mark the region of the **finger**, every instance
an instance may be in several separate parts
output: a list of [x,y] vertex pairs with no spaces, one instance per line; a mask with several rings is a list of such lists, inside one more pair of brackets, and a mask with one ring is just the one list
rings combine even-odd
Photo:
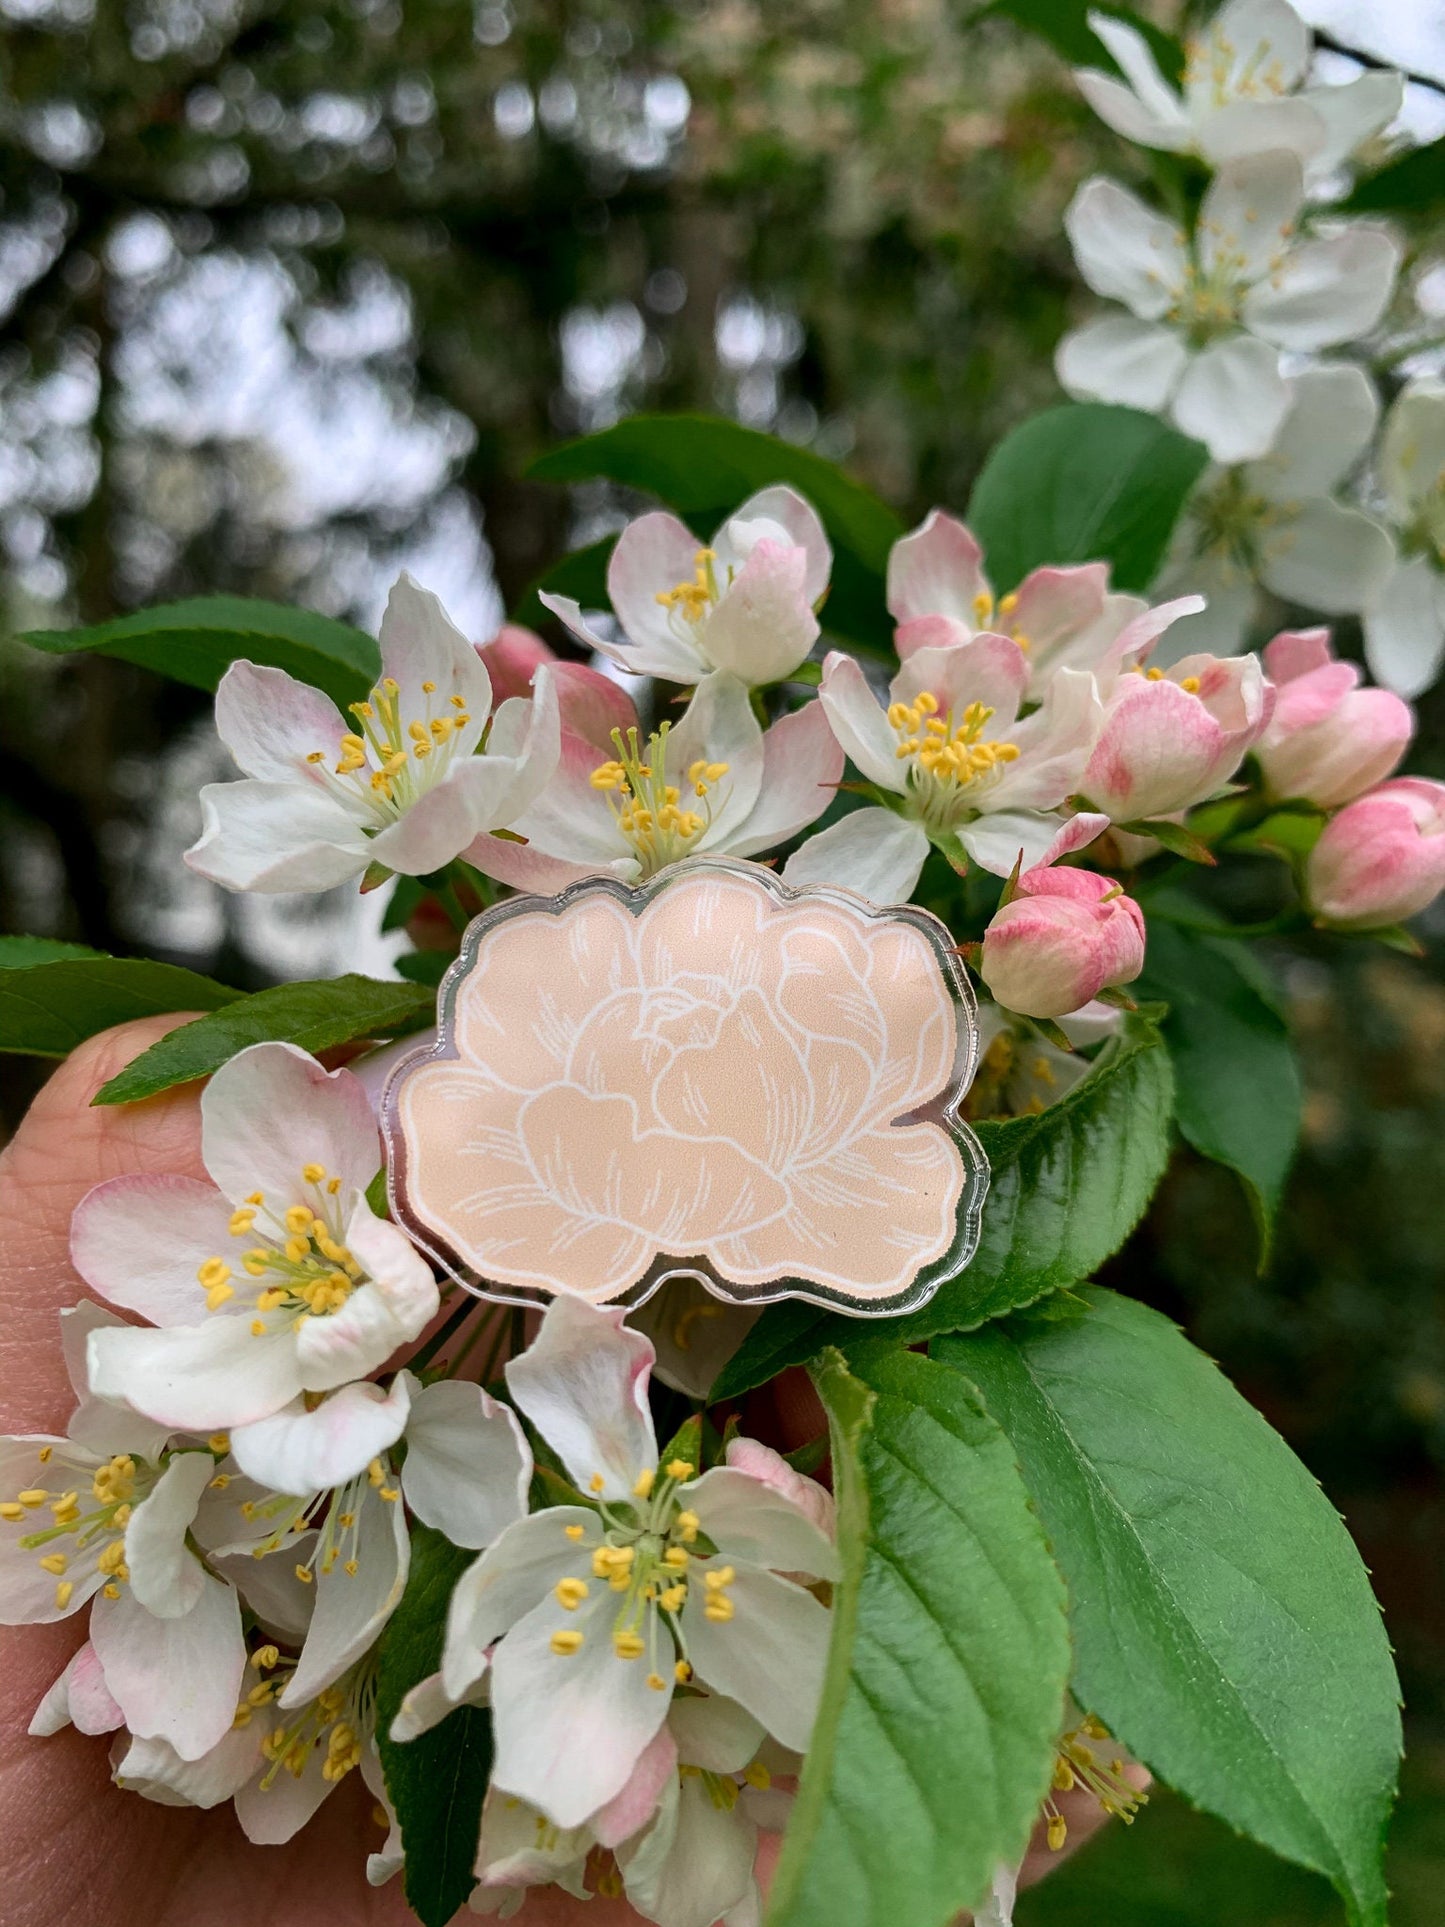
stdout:
[[166,1171],[202,1176],[198,1086],[184,1086],[132,1105],[91,1106],[94,1093],[126,1064],[188,1017],[166,1016],[139,1020],[99,1034],[80,1046],[51,1076],[0,1158],[0,1221],[6,1228],[0,1274],[0,1431],[62,1430],[72,1403],[58,1343],[57,1312],[86,1293],[69,1260],[70,1220],[76,1205],[96,1183],[130,1172]]
[[[1076,1786],[1070,1792],[1054,1796],[1057,1807],[1066,1822],[1067,1831],[1063,1845],[1057,1850],[1049,1848],[1046,1829],[1042,1821],[1036,1828],[1020,1872],[1019,1888],[1031,1886],[1044,1878],[1104,1828],[1110,1817],[1096,1799],[1083,1786]],[[1123,1769],[1124,1776],[1139,1793],[1146,1793],[1153,1780],[1146,1768],[1130,1762]]]

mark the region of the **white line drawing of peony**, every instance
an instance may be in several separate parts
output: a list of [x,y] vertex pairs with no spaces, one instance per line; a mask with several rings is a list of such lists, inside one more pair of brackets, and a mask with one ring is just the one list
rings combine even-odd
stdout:
[[387,1127],[402,1174],[395,1196],[400,1215],[454,1270],[513,1295],[570,1294],[598,1303],[647,1295],[661,1259],[687,1260],[711,1290],[757,1302],[782,1281],[815,1286],[824,1302],[890,1311],[926,1271],[960,1254],[959,1215],[983,1163],[968,1133],[943,1115],[972,1067],[972,1021],[918,912],[884,914],[839,890],[789,891],[760,867],[722,861],[684,868],[637,893],[615,883],[579,884],[556,900],[514,900],[476,925],[445,993],[439,1044],[398,1068],[387,1095]]

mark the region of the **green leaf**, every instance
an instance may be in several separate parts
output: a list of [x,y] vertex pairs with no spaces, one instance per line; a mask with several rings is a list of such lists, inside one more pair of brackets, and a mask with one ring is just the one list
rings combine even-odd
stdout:
[[1100,11],[1133,27],[1150,43],[1166,80],[1180,81],[1185,63],[1182,43],[1130,9],[1113,5],[1096,8],[1090,0],[995,0],[981,12],[1002,14],[1049,42],[1070,64],[1090,67],[1112,73],[1119,71],[1114,60],[1087,22],[1089,12]]
[[1357,1927],[1380,1927],[1387,1915],[1380,1856],[1400,1750],[1398,1687],[1380,1617],[1357,1551],[1316,1482],[1267,1424],[1166,1318],[1136,1302],[1090,1287],[1085,1314],[1070,1322],[1034,1322],[936,1341],[932,1355],[971,1380],[1013,1443],[1070,1592],[1077,1698],[1177,1791],[1267,1847],[1332,1879]]
[[238,658],[279,668],[323,690],[341,705],[364,697],[381,671],[376,640],[338,620],[307,610],[250,598],[220,595],[192,599],[145,610],[86,629],[28,632],[22,640],[49,653],[95,653],[124,660],[201,689],[213,691],[230,663]]
[[406,1899],[424,1927],[444,1927],[466,1903],[473,1888],[481,1815],[493,1754],[490,1713],[481,1707],[460,1707],[427,1734],[400,1744],[389,1739],[390,1727],[408,1690],[440,1667],[447,1608],[453,1587],[477,1555],[454,1547],[442,1534],[415,1522],[411,1530],[411,1564],[406,1590],[379,1643],[377,1679],[377,1741],[387,1790],[401,1828],[406,1857],[403,1877]]
[[[161,1014],[200,1010],[210,1012],[241,997],[241,993],[181,967],[146,960],[114,958],[75,947],[57,945],[50,961],[32,950],[28,965],[23,951],[0,972],[0,1052],[62,1058],[92,1035],[129,1020]],[[16,938],[9,942],[29,946],[42,945],[45,940]]]
[[1298,1066],[1285,1019],[1261,990],[1254,956],[1243,944],[1198,934],[1157,916],[1150,918],[1145,971],[1136,988],[1170,1004],[1163,1028],[1176,1073],[1176,1117],[1181,1133],[1198,1152],[1234,1170],[1241,1180],[1259,1231],[1262,1264],[1267,1257],[1273,1222],[1298,1142],[1302,1096]]
[[[528,470],[530,478],[565,483],[603,477],[658,497],[705,537],[755,490],[786,482],[807,497],[820,514],[834,548],[832,586],[822,619],[831,633],[876,652],[892,655],[892,625],[884,601],[884,578],[889,550],[904,528],[892,510],[835,466],[806,449],[726,420],[703,415],[634,415],[608,429],[547,453]],[[598,544],[564,560],[539,585],[599,603]]]
[[1193,863],[1208,867],[1215,867],[1217,860],[1205,842],[1184,826],[1165,819],[1141,819],[1118,825],[1125,832],[1153,838],[1167,851]]
[[0,936],[0,969],[28,968],[34,965],[63,960],[91,959],[102,958],[107,954],[82,944],[26,935]]
[[866,1340],[847,1357],[830,1350],[815,1380],[830,1415],[843,1576],[834,1593],[834,1622],[822,1703],[773,1885],[767,1917],[772,1927],[939,1927],[982,1898],[999,1863],[1019,1860],[1049,1780],[1070,1661],[1064,1593],[1007,1441],[963,1382],[928,1359]]
[[435,989],[451,963],[455,961],[454,956],[444,951],[427,950],[405,953],[395,959],[394,966],[399,976],[410,983]]
[[995,589],[1012,589],[1036,566],[1103,561],[1110,563],[1114,590],[1147,590],[1161,564],[1177,519],[1207,460],[1207,450],[1157,419],[1130,409],[1095,403],[1067,403],[1033,417],[995,446],[975,484],[966,519],[983,548]]
[[94,1104],[127,1103],[184,1082],[210,1075],[239,1051],[257,1042],[284,1041],[314,1053],[358,1038],[400,1035],[431,1020],[436,998],[429,987],[350,975],[330,980],[282,985],[236,1000],[225,1009],[175,1031],[144,1052],[98,1091]]
[[[947,1330],[969,1329],[1087,1278],[1121,1246],[1141,1217],[1168,1161],[1173,1088],[1168,1055],[1150,1021],[1135,1015],[1104,1051],[1089,1074],[1043,1113],[974,1125],[990,1163],[991,1175],[978,1250],[969,1266],[919,1310],[878,1327],[908,1345]],[[857,1322],[792,1301],[768,1308],[710,1390],[712,1400],[735,1397],[815,1355],[825,1344],[847,1345]]]
[[1411,149],[1373,173],[1358,180],[1352,192],[1341,205],[1341,212],[1353,214],[1376,213],[1438,215],[1445,202],[1445,141],[1437,141],[1425,146]]

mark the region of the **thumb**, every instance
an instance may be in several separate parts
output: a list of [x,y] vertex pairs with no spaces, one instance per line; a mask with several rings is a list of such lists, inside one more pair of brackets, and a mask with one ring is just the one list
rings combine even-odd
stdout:
[[183,1086],[132,1105],[91,1107],[96,1091],[137,1055],[190,1017],[169,1015],[134,1021],[89,1038],[57,1070],[42,1089],[0,1159],[0,1222],[7,1228],[0,1260],[0,1386],[4,1386],[0,1431],[63,1430],[72,1401],[58,1342],[56,1313],[86,1291],[69,1259],[70,1221],[76,1205],[95,1184],[117,1175],[162,1171],[201,1176],[199,1086]]

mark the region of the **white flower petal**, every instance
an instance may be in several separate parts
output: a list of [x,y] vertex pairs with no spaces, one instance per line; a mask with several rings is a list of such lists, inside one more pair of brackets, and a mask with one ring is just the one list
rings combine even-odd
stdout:
[[185,1541],[203,1494],[214,1475],[215,1462],[209,1452],[185,1452],[172,1458],[151,1492],[134,1509],[125,1530],[125,1560],[130,1572],[130,1587],[138,1604],[157,1618],[177,1619],[193,1610],[206,1584],[205,1572]]
[[630,1323],[650,1339],[657,1353],[652,1375],[666,1385],[703,1402],[724,1364],[734,1355],[761,1314],[761,1310],[722,1302],[697,1278],[673,1278],[641,1306],[629,1313]]
[[699,1678],[709,1687],[745,1707],[784,1746],[805,1753],[820,1697],[831,1627],[831,1613],[802,1588],[769,1572],[738,1564],[728,1590],[734,1604],[734,1617],[723,1623],[705,1618],[703,1585],[691,1586],[681,1620],[689,1654]]
[[187,1761],[198,1760],[230,1731],[245,1672],[246,1656],[238,1597],[233,1588],[206,1574],[197,1603],[181,1618],[159,1619],[147,1612],[124,1585],[114,1601],[101,1594],[92,1608],[91,1639],[104,1672],[107,1688],[124,1712],[127,1726],[136,1737],[164,1739]]
[[228,889],[275,893],[328,890],[359,875],[369,861],[368,838],[338,800],[320,791],[311,792],[295,784],[242,780],[205,785],[200,792],[203,825],[201,838],[183,854],[189,868]]
[[112,1778],[118,1787],[165,1805],[186,1805],[208,1810],[237,1795],[262,1766],[261,1744],[268,1729],[263,1721],[253,1719],[246,1727],[231,1729],[215,1746],[195,1761],[184,1759],[166,1741],[156,1738],[141,1739],[130,1736],[124,1751],[114,1761]]
[[669,1716],[669,1726],[675,1740],[680,1761],[714,1773],[739,1774],[754,1759],[766,1736],[762,1722],[733,1700],[714,1694],[703,1697],[675,1698]]
[[806,593],[807,556],[802,549],[765,541],[758,544],[743,563],[703,628],[703,645],[712,664],[750,685],[764,685],[784,680],[806,659],[820,630]]
[[220,1576],[235,1585],[245,1604],[255,1613],[258,1625],[268,1636],[298,1647],[304,1640],[315,1605],[315,1587],[297,1578],[297,1566],[311,1559],[316,1535],[308,1533],[290,1541],[276,1552],[257,1559],[250,1550],[223,1555],[211,1554],[211,1562]]
[[1304,99],[1326,126],[1325,145],[1314,159],[1312,171],[1324,175],[1343,164],[1357,149],[1390,124],[1401,110],[1405,95],[1404,75],[1398,72],[1378,71],[1364,73],[1342,85],[1324,85],[1309,89]]
[[1089,28],[1111,55],[1140,104],[1158,121],[1170,124],[1183,132],[1188,126],[1179,95],[1165,80],[1145,36],[1123,19],[1092,9],[1086,16]]
[[919,823],[882,807],[867,807],[852,812],[805,841],[783,866],[782,881],[796,888],[819,883],[844,887],[880,906],[907,903],[915,889],[930,847],[927,835]]
[[1366,658],[1375,680],[1409,700],[1421,694],[1435,682],[1445,655],[1445,584],[1427,558],[1420,556],[1397,562],[1375,606],[1365,613]]
[[338,1557],[329,1566],[324,1556],[315,1579],[316,1605],[296,1669],[277,1702],[284,1709],[299,1708],[320,1693],[369,1650],[401,1600],[408,1576],[410,1547],[404,1510],[399,1500],[387,1501],[369,1485],[363,1487],[356,1509],[355,1538],[342,1534],[342,1544],[351,1548],[348,1558]]
[[1183,341],[1173,330],[1157,322],[1141,321],[1129,315],[1106,315],[1066,334],[1058,344],[1054,363],[1061,385],[1074,397],[1137,407],[1147,412],[1161,412],[1174,391],[1189,357]]
[[647,1338],[623,1325],[623,1311],[595,1309],[571,1298],[558,1298],[547,1308],[538,1336],[527,1350],[506,1364],[505,1377],[515,1402],[561,1458],[576,1487],[608,1501],[630,1501],[639,1473],[656,1468],[658,1451],[647,1395],[648,1379],[656,1354]]
[[1292,231],[1304,199],[1303,171],[1298,156],[1285,150],[1248,153],[1221,166],[1203,198],[1197,228],[1197,246],[1203,268],[1210,273],[1221,267],[1230,280],[1253,282],[1267,275],[1282,253],[1281,240]]
[[1407,385],[1390,408],[1382,438],[1379,458],[1380,476],[1392,516],[1398,523],[1409,523],[1434,490],[1445,467],[1445,384],[1434,378],[1418,378]]
[[519,1422],[509,1407],[495,1401],[478,1385],[460,1381],[440,1381],[420,1390],[413,1379],[414,1396],[406,1432],[407,1452],[400,1479],[408,1506],[423,1522],[440,1531],[455,1545],[478,1550],[493,1542],[506,1527],[527,1514],[532,1457]]
[[1265,543],[1260,572],[1264,585],[1283,598],[1329,614],[1355,613],[1375,601],[1382,593],[1394,560],[1394,547],[1388,532],[1375,520],[1359,510],[1322,498],[1304,501],[1282,529]]
[[1080,187],[1065,214],[1064,222],[1082,277],[1097,294],[1120,301],[1142,320],[1158,320],[1167,313],[1187,274],[1187,257],[1178,225],[1150,209],[1143,201],[1107,177],[1093,176]]
[[828,1536],[793,1503],[746,1473],[727,1466],[716,1466],[682,1490],[681,1501],[697,1514],[705,1533],[719,1549],[720,1558],[742,1560],[762,1568],[831,1580],[839,1576],[837,1553]]
[[365,1190],[381,1165],[381,1147],[375,1121],[363,1085],[346,1069],[328,1072],[309,1054],[292,1045],[278,1042],[254,1045],[240,1052],[214,1074],[202,1095],[203,1155],[208,1172],[233,1204],[238,1205],[255,1190],[264,1193],[266,1208],[279,1218],[292,1204],[319,1202],[316,1190],[302,1179],[308,1163],[322,1164],[330,1178],[340,1178],[348,1209],[350,1194]]
[[811,503],[787,485],[775,484],[758,491],[733,514],[718,532],[714,546],[734,522],[773,522],[783,529],[791,541],[803,549],[807,559],[804,583],[808,603],[816,604],[828,587],[832,558],[831,548],[822,523]]
[[763,768],[758,800],[739,831],[728,840],[728,852],[742,857],[758,853],[790,840],[822,814],[831,802],[843,774],[844,756],[820,702],[810,701],[801,709],[781,716],[763,735]]
[[231,1430],[231,1447],[236,1463],[247,1476],[274,1492],[303,1496],[343,1485],[361,1474],[373,1460],[395,1443],[407,1426],[411,1388],[417,1382],[403,1372],[387,1392],[368,1382],[347,1384],[312,1409],[299,1397],[271,1417]]
[[633,649],[627,652],[605,651],[631,670],[668,676],[686,683],[700,680],[711,666],[692,629],[657,601],[657,596],[681,583],[694,581],[700,542],[679,519],[665,512],[651,512],[629,523],[620,535],[609,560],[607,581],[610,604]]
[[1288,249],[1273,276],[1256,284],[1245,297],[1242,311],[1245,324],[1256,334],[1278,346],[1302,352],[1317,351],[1360,338],[1375,329],[1390,302],[1401,257],[1400,243],[1383,230],[1356,221],[1336,234]]
[[1323,120],[1314,110],[1311,102],[1301,98],[1285,98],[1268,101],[1253,100],[1230,102],[1203,115],[1196,128],[1196,144],[1200,155],[1216,168],[1273,150],[1308,163],[1312,177],[1319,172],[1318,158],[1328,138]]
[[170,1435],[168,1428],[160,1426],[125,1405],[101,1401],[91,1394],[87,1374],[87,1345],[91,1330],[126,1328],[127,1322],[104,1308],[87,1300],[60,1313],[62,1345],[67,1370],[79,1401],[66,1429],[71,1440],[105,1458],[121,1452],[153,1460],[158,1458]]
[[[617,1608],[609,1591],[602,1587],[571,1614],[549,1596],[513,1627],[496,1651],[491,1668],[495,1752],[493,1786],[532,1802],[560,1827],[576,1826],[621,1792],[641,1754],[665,1720],[672,1691],[648,1688],[648,1658],[622,1659],[615,1653],[610,1632]],[[551,1650],[552,1634],[563,1629],[583,1634],[578,1651],[562,1656]]]
[[714,673],[699,684],[679,721],[669,735],[665,762],[670,779],[682,788],[688,770],[696,760],[727,763],[729,770],[709,796],[713,806],[712,820],[695,848],[722,848],[743,828],[759,797],[764,763],[763,733],[753,712],[747,687],[730,674]]
[[318,750],[326,751],[327,765],[333,768],[341,754],[341,738],[349,726],[329,696],[278,668],[233,660],[216,689],[214,726],[244,775],[269,783],[300,784],[325,796],[325,778],[317,776],[307,757]]
[[76,1209],[71,1224],[71,1260],[86,1283],[109,1302],[160,1324],[190,1323],[203,1313],[207,1297],[197,1278],[198,1267],[213,1255],[230,1255],[234,1242],[228,1233],[232,1206],[213,1185],[181,1176],[131,1174],[107,1180],[89,1191]]
[[1014,1870],[1001,1864],[996,1871],[989,1895],[974,1917],[974,1927],[1012,1927],[1014,1902],[1016,1897],[1017,1882]]
[[1191,361],[1182,378],[1171,411],[1176,426],[1206,445],[1216,462],[1239,463],[1263,455],[1272,443],[1289,405],[1289,388],[1279,369],[1279,356],[1271,346],[1246,334],[1212,343]]
[[1086,102],[1105,123],[1126,139],[1148,147],[1178,152],[1187,147],[1192,137],[1187,123],[1177,111],[1168,115],[1156,113],[1140,99],[1136,92],[1115,77],[1094,68],[1074,69],[1074,79]]
[[1017,862],[1026,870],[1042,863],[1060,830],[1060,818],[1049,814],[1023,811],[1002,811],[982,817],[958,830],[959,838],[969,856],[983,868],[1000,877],[1011,874]]
[[[442,1667],[443,1690],[456,1703],[470,1695],[487,1670],[487,1650],[552,1591],[559,1578],[581,1575],[590,1568],[590,1551],[602,1541],[598,1515],[581,1507],[555,1507],[512,1524],[466,1571],[455,1586],[449,1606]],[[567,1537],[567,1527],[581,1528],[576,1539]]]
[[325,1779],[322,1770],[326,1757],[325,1748],[313,1748],[299,1777],[283,1767],[279,1772],[253,1776],[234,1796],[236,1816],[250,1843],[261,1845],[285,1845],[314,1817],[336,1784]]
[[[47,1511],[38,1511],[34,1516],[17,1522],[0,1521],[0,1625],[51,1623],[80,1610],[105,1580],[92,1561],[78,1562],[66,1576],[73,1588],[64,1607],[56,1606],[58,1577],[38,1564],[46,1548],[21,1549],[19,1539],[54,1523]],[[9,1497],[20,1491],[45,1489],[57,1495],[70,1488],[87,1491],[100,1457],[50,1435],[40,1434],[0,1438],[0,1492]]]
[[830,652],[824,664],[819,697],[836,739],[863,775],[887,790],[902,793],[905,783],[896,753],[897,741],[881,704],[873,692],[858,661],[842,652]]
[[397,704],[403,724],[454,710],[451,697],[458,696],[472,721],[462,735],[463,746],[479,738],[491,707],[491,680],[479,653],[451,621],[438,597],[403,571],[391,589],[378,636],[382,674],[398,683]]
[[1379,416],[1378,395],[1366,372],[1355,364],[1339,363],[1304,370],[1290,380],[1290,406],[1270,451],[1250,467],[1248,485],[1273,501],[1292,501],[1328,495],[1371,444]]
[[281,1409],[302,1389],[295,1346],[289,1331],[253,1336],[246,1320],[222,1313],[211,1316],[204,1324],[157,1330],[126,1328],[92,1331],[87,1342],[91,1390],[102,1399],[124,1400],[169,1430],[203,1433],[247,1423]]
[[886,584],[887,607],[899,624],[933,615],[949,617],[964,625],[968,634],[977,627],[976,598],[990,593],[980,546],[966,526],[945,511],[932,509],[922,524],[894,543],[888,557]]
[[651,1827],[634,1842],[617,1851],[628,1903],[646,1918],[673,1927],[710,1927],[742,1900],[752,1886],[757,1830],[741,1803],[730,1808],[718,1806],[701,1778],[690,1776],[672,1781]]

